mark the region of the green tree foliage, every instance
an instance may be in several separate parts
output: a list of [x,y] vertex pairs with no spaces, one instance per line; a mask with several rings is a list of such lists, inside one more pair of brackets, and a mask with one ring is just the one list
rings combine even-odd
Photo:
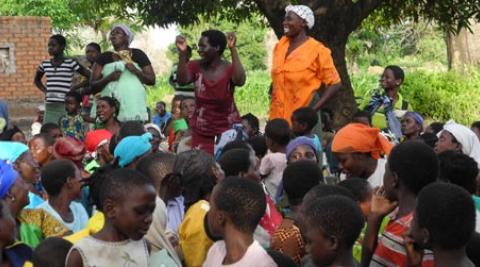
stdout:
[[55,0],[2,0],[0,3],[0,15],[5,16],[47,16],[51,18],[53,27],[60,30],[66,30],[70,29],[75,25],[80,23],[80,18],[72,12],[69,1]]
[[[258,18],[255,20],[244,21],[240,23],[232,22],[225,19],[209,19],[201,18],[197,24],[188,26],[180,26],[178,30],[187,40],[189,44],[193,49],[193,58],[197,57],[196,48],[202,32],[209,29],[216,29],[225,32],[235,32],[237,37],[237,47],[242,63],[247,70],[266,70],[266,60],[267,52],[265,47],[266,25]],[[167,56],[174,62],[178,62],[178,56],[175,44],[169,45]],[[230,52],[227,48],[224,54],[224,58],[229,61],[231,60]]]

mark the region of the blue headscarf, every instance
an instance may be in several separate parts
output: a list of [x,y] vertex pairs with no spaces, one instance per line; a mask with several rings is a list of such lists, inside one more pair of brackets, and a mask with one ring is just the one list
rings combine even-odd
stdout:
[[120,142],[116,147],[114,151],[114,157],[118,159],[119,166],[123,168],[131,163],[137,158],[141,156],[150,151],[152,147],[150,141],[152,139],[152,135],[150,133],[146,133],[141,136],[129,136],[124,138]]
[[17,142],[5,141],[0,141],[0,160],[3,160],[8,162],[13,163],[24,153],[29,150],[28,149],[28,148],[25,144]]
[[404,116],[409,116],[413,118],[417,123],[418,124],[422,126],[423,127],[424,120],[422,116],[417,112],[408,111],[410,112],[406,112]]
[[14,183],[19,175],[10,164],[2,160],[0,160],[0,199],[3,199]]
[[286,148],[286,154],[287,160],[293,152],[297,147],[301,145],[305,145],[311,147],[317,157],[318,152],[316,147],[311,138],[305,137],[306,136],[301,136],[294,139],[289,142]]

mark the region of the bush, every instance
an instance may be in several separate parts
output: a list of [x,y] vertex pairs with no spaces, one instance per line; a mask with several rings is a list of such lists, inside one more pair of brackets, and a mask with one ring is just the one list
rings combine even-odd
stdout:
[[[471,69],[463,74],[454,71],[429,73],[424,71],[407,71],[405,83],[402,85],[401,92],[405,99],[409,101],[414,110],[418,112],[428,119],[436,121],[445,121],[452,119],[460,123],[467,125],[480,118],[480,110],[476,107],[480,100],[480,71]],[[356,96],[360,99],[358,102],[362,106],[368,102],[373,90],[378,87],[378,76],[362,74],[358,76],[352,77],[352,84]]]

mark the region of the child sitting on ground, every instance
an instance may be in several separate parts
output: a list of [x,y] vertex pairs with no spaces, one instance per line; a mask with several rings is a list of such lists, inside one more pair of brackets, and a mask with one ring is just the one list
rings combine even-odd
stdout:
[[291,118],[292,124],[292,129],[293,133],[297,136],[305,136],[312,139],[317,151],[317,155],[321,155],[323,150],[322,149],[321,140],[317,135],[312,132],[314,128],[318,122],[318,116],[316,112],[312,108],[308,107],[303,107],[305,108],[300,108],[294,111]]
[[251,113],[247,113],[241,117],[242,121],[242,124],[245,128],[247,132],[249,140],[250,139],[253,139],[252,138],[257,136],[261,136],[262,134],[259,129],[259,121],[257,117]]
[[53,158],[53,146],[55,142],[55,140],[49,135],[44,133],[42,134],[38,134],[32,137],[32,138],[29,143],[29,148],[34,158],[40,166],[41,167],[43,166]]
[[47,134],[52,137],[55,141],[59,138],[63,137],[63,133],[58,124],[54,123],[46,123],[42,125],[40,132],[42,134]]
[[278,187],[281,182],[283,172],[287,164],[287,159],[285,154],[287,146],[290,140],[291,133],[287,121],[283,119],[275,119],[268,122],[265,129],[265,134],[267,146],[270,152],[262,158],[259,171],[269,194],[272,198],[276,196]]
[[263,189],[256,183],[239,177],[228,177],[214,188],[211,198],[211,208],[207,216],[207,223],[212,235],[220,237],[224,240],[215,242],[208,252],[207,258],[203,264],[204,267],[230,266],[235,267],[246,266],[269,267],[277,266],[273,260],[261,246],[253,237],[253,233],[264,213],[266,205]]
[[67,114],[63,116],[59,119],[59,125],[64,136],[75,138],[78,140],[83,141],[85,137],[86,129],[84,119],[80,113],[82,97],[78,92],[70,91],[65,96],[65,109]]
[[305,230],[304,235],[306,239],[306,243],[310,245],[310,255],[316,266],[336,266],[355,267],[357,265],[352,254],[352,248],[355,241],[358,237],[364,224],[364,217],[358,205],[352,200],[346,197],[338,195],[332,195],[334,196],[320,197],[311,202],[306,203],[302,213],[302,219],[305,225]]
[[[365,266],[405,266],[407,262],[406,252],[403,246],[404,240],[403,236],[407,232],[411,225],[415,206],[416,197],[422,188],[436,180],[438,175],[438,160],[433,150],[425,144],[420,142],[405,142],[395,146],[389,156],[385,169],[385,174],[383,180],[384,187],[375,190],[371,206],[371,212],[368,218],[367,228],[362,249],[362,265]],[[379,229],[384,218],[393,211],[398,206],[397,210],[390,215],[390,220],[386,226],[384,231],[380,238],[378,238]],[[429,254],[424,256],[422,266],[433,266],[432,254]]]
[[315,186],[323,182],[323,177],[322,172],[316,163],[308,161],[299,161],[288,165],[284,172],[282,181],[284,190],[290,205],[290,210],[284,217],[281,224],[272,236],[271,249],[278,251],[292,258],[296,264],[299,264],[306,252],[305,249],[305,245],[298,226],[299,212],[300,207],[303,203],[303,199],[306,193]]
[[[259,183],[259,179],[256,168],[256,158],[252,149],[250,148],[244,143],[249,149],[241,148],[227,149],[222,155],[219,162],[221,167],[224,172],[226,177],[232,176],[236,176]],[[269,248],[271,237],[280,224],[282,219],[281,215],[277,210],[273,201],[265,190],[265,197],[267,204],[264,215],[261,220],[254,234],[255,238],[264,248]],[[226,145],[226,147],[230,145],[232,143]],[[240,146],[240,143],[236,145]]]
[[46,239],[39,244],[34,251],[32,259],[33,267],[64,267],[67,255],[73,244],[62,238],[55,237],[51,237]]
[[185,210],[184,218],[179,227],[179,245],[185,261],[185,266],[190,267],[201,266],[204,261],[208,251],[213,242],[207,234],[204,225],[205,216],[210,208],[210,199],[212,190],[219,179],[217,166],[212,156],[201,150],[197,150],[192,152],[185,162],[180,179],[183,193]]
[[417,199],[414,218],[412,224],[409,234],[406,238],[406,247],[411,266],[421,266],[423,254],[423,249],[429,249],[433,250],[434,260],[434,266],[439,267],[455,266],[458,267],[473,267],[474,265],[467,256],[465,248],[474,233],[475,221],[475,211],[474,204],[469,192],[458,186],[444,183],[435,183],[425,187],[419,194]]
[[91,236],[86,237],[76,243],[67,256],[66,267],[97,266],[148,266],[149,251],[148,244],[142,237],[147,233],[152,221],[152,214],[155,208],[155,200],[156,194],[155,189],[150,179],[141,174],[136,171],[128,169],[118,169],[111,172],[101,184],[100,193],[100,199],[101,209],[105,216],[105,224],[99,232]]
[[64,159],[51,161],[43,167],[41,171],[41,182],[48,195],[48,200],[39,205],[38,208],[44,209],[60,222],[73,232],[81,231],[86,226],[89,217],[84,207],[79,203],[73,200],[79,199],[81,196],[81,192],[82,184],[79,170],[71,161]]

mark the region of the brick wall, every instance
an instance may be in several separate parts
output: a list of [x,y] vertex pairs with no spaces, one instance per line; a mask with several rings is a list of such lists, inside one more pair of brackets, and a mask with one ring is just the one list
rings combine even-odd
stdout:
[[47,45],[48,39],[51,34],[51,22],[49,17],[14,17],[0,16],[0,99],[6,99],[9,103],[20,101],[41,101],[44,95],[33,85],[34,76],[39,63],[43,60],[48,58]]

